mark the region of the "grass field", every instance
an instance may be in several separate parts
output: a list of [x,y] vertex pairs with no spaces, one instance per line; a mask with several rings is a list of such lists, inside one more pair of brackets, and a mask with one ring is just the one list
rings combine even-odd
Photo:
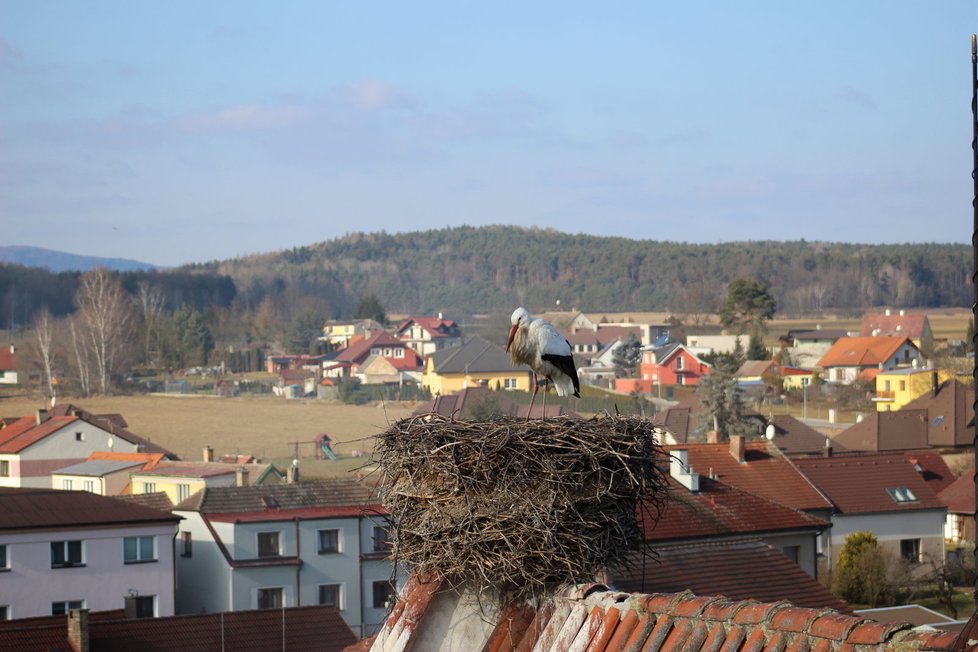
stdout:
[[[862,317],[849,318],[829,315],[823,318],[773,319],[767,323],[768,335],[765,342],[769,346],[775,344],[778,336],[794,329],[813,329],[817,327],[829,330],[844,330],[858,333],[862,322]],[[921,313],[926,314],[935,339],[964,339],[972,313],[969,308],[942,308],[927,310],[912,310],[907,312],[914,314]]]
[[[363,465],[366,458],[352,458],[333,463],[313,464],[314,444],[308,443],[324,432],[332,439],[335,451],[346,459],[356,450],[368,453],[373,450],[373,436],[385,430],[390,423],[410,415],[418,403],[394,403],[354,406],[332,401],[290,401],[280,398],[264,396],[241,398],[139,396],[103,397],[69,400],[94,413],[121,413],[129,424],[129,430],[170,450],[186,460],[201,460],[203,446],[212,446],[216,454],[251,454],[266,461],[291,460],[295,454],[294,442],[299,442],[299,454],[308,475],[340,474]],[[38,401],[20,396],[0,398],[0,416],[21,416],[33,414],[40,405]]]

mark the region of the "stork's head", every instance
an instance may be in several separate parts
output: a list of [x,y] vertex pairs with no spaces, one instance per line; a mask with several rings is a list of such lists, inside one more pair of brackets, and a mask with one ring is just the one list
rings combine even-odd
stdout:
[[513,313],[511,317],[512,326],[505,349],[508,352],[514,340],[517,330],[521,327],[526,327],[530,320],[530,316],[527,310],[522,307],[518,307]]

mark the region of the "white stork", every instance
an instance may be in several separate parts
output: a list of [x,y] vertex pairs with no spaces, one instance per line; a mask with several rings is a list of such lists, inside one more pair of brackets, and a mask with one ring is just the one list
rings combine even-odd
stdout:
[[[527,414],[528,419],[539,388],[538,377],[541,376],[554,385],[559,396],[571,396],[580,397],[578,376],[570,344],[557,330],[552,324],[545,320],[531,317],[526,308],[520,307],[513,312],[511,319],[512,326],[505,350],[509,352],[513,363],[528,365],[533,372],[534,388]],[[545,418],[547,389],[545,386],[543,403]]]

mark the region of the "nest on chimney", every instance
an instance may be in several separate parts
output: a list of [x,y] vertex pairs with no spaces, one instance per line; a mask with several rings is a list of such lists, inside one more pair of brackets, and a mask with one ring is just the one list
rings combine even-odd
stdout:
[[558,584],[591,582],[606,569],[626,566],[638,551],[648,552],[643,520],[659,518],[668,480],[655,461],[662,460],[661,433],[647,419],[608,415],[587,420],[567,418],[526,421],[515,418],[500,418],[483,422],[457,422],[432,414],[398,421],[380,436],[374,457],[381,470],[381,496],[390,513],[394,559],[419,575],[435,576],[456,589],[465,585],[511,592],[528,599]]

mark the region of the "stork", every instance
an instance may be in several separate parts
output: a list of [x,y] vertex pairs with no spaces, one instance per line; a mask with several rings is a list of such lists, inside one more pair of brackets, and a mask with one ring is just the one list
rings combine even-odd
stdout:
[[[580,397],[578,376],[569,342],[557,330],[552,324],[543,319],[531,317],[526,308],[520,307],[513,312],[511,319],[512,326],[505,350],[509,352],[513,363],[527,365],[532,369],[534,388],[527,414],[528,421],[539,387],[538,379],[541,375],[547,382],[553,383],[558,395]],[[547,389],[545,385],[543,402],[545,418]]]

